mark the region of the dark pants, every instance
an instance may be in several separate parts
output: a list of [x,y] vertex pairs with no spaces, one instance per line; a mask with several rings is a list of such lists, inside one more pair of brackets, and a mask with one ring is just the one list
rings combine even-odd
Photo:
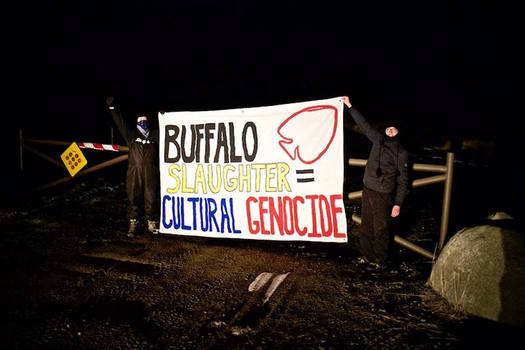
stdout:
[[362,219],[360,234],[360,246],[362,255],[369,261],[384,264],[388,260],[392,241],[389,227],[391,219],[392,201],[392,195],[389,193],[380,193],[369,189],[365,187],[363,190],[362,201],[362,207],[361,211]]
[[158,211],[159,174],[157,168],[149,166],[145,166],[141,167],[129,167],[127,173],[127,191],[129,203],[128,212],[129,219],[138,219],[143,206],[145,216],[147,220],[152,220],[157,221],[159,215]]

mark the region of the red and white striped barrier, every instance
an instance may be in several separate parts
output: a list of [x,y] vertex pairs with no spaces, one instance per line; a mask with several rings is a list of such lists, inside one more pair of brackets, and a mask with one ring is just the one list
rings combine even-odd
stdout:
[[119,145],[114,145],[95,143],[91,143],[81,142],[79,143],[78,144],[79,148],[89,149],[102,150],[112,151],[119,152]]

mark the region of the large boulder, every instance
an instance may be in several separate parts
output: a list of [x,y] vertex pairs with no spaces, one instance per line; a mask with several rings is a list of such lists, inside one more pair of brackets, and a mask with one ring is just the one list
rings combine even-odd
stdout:
[[439,256],[433,268],[429,281],[432,288],[454,305],[470,314],[497,321],[519,326],[525,326],[525,236],[520,232],[496,226],[484,225],[464,229],[455,234],[446,245]]

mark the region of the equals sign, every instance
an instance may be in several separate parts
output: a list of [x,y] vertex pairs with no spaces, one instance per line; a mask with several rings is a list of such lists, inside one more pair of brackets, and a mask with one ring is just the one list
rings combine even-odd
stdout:
[[[299,183],[312,182],[314,181],[314,177],[313,176],[314,170],[312,169],[305,169],[301,170],[296,170],[296,175],[298,175],[297,182]],[[302,175],[308,176],[310,173],[310,177],[298,177]]]

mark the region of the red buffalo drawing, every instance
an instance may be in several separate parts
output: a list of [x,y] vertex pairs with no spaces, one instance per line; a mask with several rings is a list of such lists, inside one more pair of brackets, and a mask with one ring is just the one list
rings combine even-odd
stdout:
[[[305,164],[311,164],[315,162],[323,156],[329,148],[335,136],[338,122],[338,112],[335,106],[329,105],[320,105],[307,107],[293,114],[279,125],[277,132],[282,139],[278,143],[292,160],[298,159]],[[322,120],[322,127],[319,129],[319,120]]]

